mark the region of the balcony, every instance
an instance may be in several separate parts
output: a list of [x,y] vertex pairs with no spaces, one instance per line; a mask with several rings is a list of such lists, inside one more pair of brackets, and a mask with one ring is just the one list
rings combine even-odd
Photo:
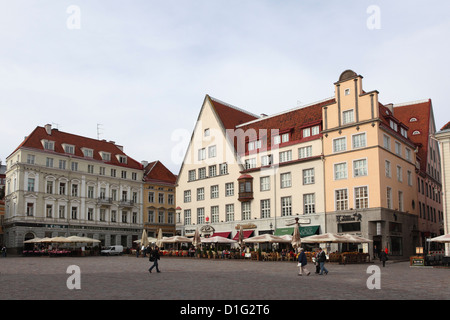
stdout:
[[111,205],[112,203],[112,198],[100,197],[98,198],[97,199],[97,204],[100,205]]

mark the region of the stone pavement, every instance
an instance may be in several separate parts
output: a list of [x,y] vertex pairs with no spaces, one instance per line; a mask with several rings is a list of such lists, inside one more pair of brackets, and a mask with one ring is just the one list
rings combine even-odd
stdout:
[[[139,299],[154,300],[336,300],[370,299],[397,300],[415,299],[426,300],[448,300],[450,296],[450,269],[446,268],[416,267],[411,269],[409,262],[387,263],[384,269],[379,262],[373,263],[381,269],[379,281],[380,289],[369,289],[366,282],[373,273],[367,273],[367,268],[374,264],[344,265],[326,263],[329,274],[321,276],[315,275],[313,265],[307,266],[312,272],[310,276],[297,276],[298,270],[295,262],[261,262],[245,260],[213,260],[203,259],[162,257],[160,261],[161,273],[147,271],[150,265],[148,259],[129,256],[105,257],[9,257],[0,259],[0,300],[54,300],[90,299],[117,300]],[[78,266],[80,271],[79,279],[80,289],[68,289],[67,284],[68,279],[73,276],[71,271],[67,274],[67,268],[72,265]]]

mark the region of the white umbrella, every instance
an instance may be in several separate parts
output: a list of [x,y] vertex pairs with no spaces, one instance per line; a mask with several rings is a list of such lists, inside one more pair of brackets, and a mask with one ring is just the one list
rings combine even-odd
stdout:
[[450,234],[446,234],[444,235],[443,235],[436,237],[430,239],[429,241],[435,242],[446,243],[450,243]]
[[238,241],[241,248],[243,247],[244,241],[243,243],[244,239],[244,236],[243,227],[241,223],[239,229],[239,234]]
[[281,237],[270,234],[264,234],[262,235],[253,237],[246,239],[243,240],[244,243],[288,243],[291,241],[281,238]]
[[349,242],[358,243],[370,243],[374,241],[372,240],[355,235],[347,234],[341,235],[349,239]]
[[302,241],[304,243],[351,243],[352,241],[347,237],[340,235],[332,233],[323,233],[325,234],[315,235],[303,238]]
[[64,237],[54,237],[52,238],[42,239],[41,242],[48,243],[70,243],[71,241]]
[[[157,239],[153,237],[147,237],[148,244],[149,243],[156,243]],[[139,244],[141,244],[142,239],[137,239],[139,240],[132,241]]]
[[299,229],[299,225],[300,224],[296,223],[292,237],[291,243],[294,249],[295,250],[301,246],[301,239]]
[[163,229],[159,228],[156,242],[156,246],[161,247],[162,243],[161,241],[163,238],[162,234],[162,230]]
[[73,236],[69,236],[71,237],[65,238],[69,241],[67,242],[78,243],[98,243],[101,241],[96,239],[85,237]]
[[194,236],[192,240],[192,244],[197,248],[201,243],[200,235],[198,229],[198,227],[195,231]]
[[174,236],[172,237],[164,237],[159,241],[162,243],[192,243],[192,239],[181,236]]
[[141,246],[147,247],[149,244],[148,236],[147,232],[144,227],[141,238]]
[[237,241],[223,237],[219,236],[213,236],[215,237],[203,238],[202,237],[201,242],[204,243],[236,243]]
[[24,241],[24,243],[40,243],[42,239],[43,238],[36,238],[38,237]]

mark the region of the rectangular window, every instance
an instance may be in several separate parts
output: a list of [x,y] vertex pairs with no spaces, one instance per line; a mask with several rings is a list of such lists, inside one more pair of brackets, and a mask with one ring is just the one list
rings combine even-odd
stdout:
[[345,110],[347,111],[343,111],[343,123],[344,125],[347,124],[354,122],[354,110]]
[[214,145],[209,147],[208,148],[208,154],[209,158],[213,158],[216,157],[216,146]]
[[94,219],[94,212],[93,208],[88,208],[88,214],[87,212],[88,219],[89,221],[93,221]]
[[214,223],[218,223],[219,221],[219,206],[212,206],[211,209],[211,222]]
[[387,188],[387,195],[386,193],[387,199],[386,197],[387,201],[387,208],[389,209],[393,209],[392,196],[392,188],[388,187]]
[[291,216],[292,214],[292,200],[291,196],[287,196],[289,197],[282,197],[281,200],[281,215],[284,216]]
[[264,155],[266,156],[261,156],[261,166],[267,166],[272,165],[273,162],[272,155]]
[[227,163],[224,163],[219,165],[220,173],[222,175],[228,174],[228,167]]
[[266,191],[270,190],[270,177],[268,176],[266,177],[261,177],[260,180],[260,191]]
[[227,204],[226,207],[226,222],[233,221],[234,221],[234,204]]
[[360,133],[362,134],[357,134],[352,136],[352,145],[353,149],[361,148],[366,147],[366,133]]
[[197,208],[197,225],[203,224],[205,221],[205,212],[204,208]]
[[368,208],[369,203],[368,202],[368,187],[366,186],[362,187],[357,187],[354,189],[355,195],[355,209],[361,209]]
[[383,135],[383,147],[388,150],[390,151],[391,150],[391,146],[390,137],[386,135]]
[[268,200],[261,200],[260,205],[261,203],[261,218],[269,218],[270,216],[270,199],[266,199]]
[[154,223],[155,221],[155,214],[154,210],[148,210],[148,222],[150,223]]
[[310,128],[306,128],[304,129],[303,130],[303,138],[308,137],[311,135],[311,131]]
[[75,220],[77,219],[77,215],[78,209],[77,207],[72,207],[71,210],[71,219]]
[[27,203],[26,210],[26,215],[29,216],[34,216],[34,203]]
[[199,179],[205,179],[206,177],[206,167],[202,167],[204,168],[199,168],[198,171]]
[[368,176],[366,175],[368,174],[367,167],[367,161],[366,159],[363,159],[359,160],[354,160],[353,163],[354,177]]
[[51,194],[53,194],[53,181],[47,181],[46,189],[46,193]]
[[219,198],[219,186],[217,185],[213,185],[215,186],[211,186],[211,199],[218,198]]
[[158,203],[160,204],[164,204],[165,202],[165,194],[163,193],[158,193]]
[[292,186],[291,172],[287,173],[280,174],[281,182],[281,188],[287,188]]
[[46,217],[48,218],[52,218],[52,212],[53,206],[51,205],[46,205]]
[[315,212],[315,194],[313,193],[311,194],[304,194],[303,196],[304,210],[304,214],[314,214]]
[[217,174],[217,166],[215,165],[211,165],[213,166],[209,166],[209,177],[215,177]]
[[78,171],[78,163],[76,162],[72,162],[71,165],[71,170],[74,171]]
[[312,156],[312,146],[307,146],[298,149],[299,151],[299,159],[301,159],[308,158]]
[[251,218],[251,209],[250,202],[242,202],[241,206],[242,210],[242,220],[250,220]]
[[233,196],[234,194],[234,183],[226,183],[225,187],[226,189],[226,196]]
[[345,163],[340,163],[334,164],[334,176],[335,180],[347,179],[347,163],[343,162]]
[[391,175],[391,165],[390,161],[386,160],[385,161],[385,173],[386,177],[389,177],[390,179]]
[[35,162],[35,156],[30,154],[28,154],[27,157],[27,163],[30,164],[34,164]]
[[35,190],[35,179],[33,178],[28,178],[28,184],[27,191],[34,192]]
[[78,197],[78,185],[76,184],[72,184],[71,187],[71,195],[74,197]]
[[245,160],[245,168],[247,169],[256,168],[256,158],[253,158]]
[[185,190],[184,193],[184,202],[186,203],[191,202],[191,190]]
[[403,193],[402,191],[398,191],[398,210],[402,212],[404,211],[403,200]]
[[402,156],[402,151],[401,144],[399,142],[395,141],[395,153],[400,156]]
[[46,167],[51,168],[53,168],[53,158],[48,158],[47,156],[46,161]]
[[59,169],[64,170],[66,170],[66,160],[59,160]]
[[348,210],[348,194],[347,189],[340,189],[335,191],[336,211]]
[[59,188],[59,194],[61,195],[65,195],[66,185],[65,183],[61,182],[60,181]]
[[333,152],[341,152],[346,150],[346,138],[344,137],[340,138],[338,138],[333,140]]
[[315,182],[315,175],[314,168],[309,168],[311,169],[304,169],[303,172],[303,184],[305,185],[310,184],[314,184]]
[[397,166],[397,180],[400,182],[404,181],[403,180],[402,172],[402,168],[399,166]]
[[65,211],[66,207],[64,205],[60,205],[59,208],[59,218],[61,219],[65,219]]
[[189,170],[188,177],[188,181],[195,181],[196,179],[196,170]]
[[290,150],[282,152],[279,153],[279,161],[280,163],[287,162],[292,160],[292,151]]
[[206,159],[206,149],[204,148],[200,149],[198,151],[198,160],[201,161]]
[[311,128],[311,132],[312,136],[316,135],[320,133],[320,128],[319,126],[315,126]]

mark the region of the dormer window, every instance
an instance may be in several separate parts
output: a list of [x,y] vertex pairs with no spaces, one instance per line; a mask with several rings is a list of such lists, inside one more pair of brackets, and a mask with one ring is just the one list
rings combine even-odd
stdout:
[[93,158],[93,151],[92,149],[82,148],[82,151],[85,157],[89,158]]
[[397,123],[392,120],[390,120],[390,125],[391,129],[392,129],[397,132],[398,131],[398,127]]
[[111,162],[111,154],[106,152],[100,152],[102,160],[105,161],[109,162],[110,160]]
[[401,126],[400,131],[402,136],[406,138],[407,138],[407,130],[402,127]]
[[412,133],[413,135],[417,135],[421,134],[420,131],[417,130]]
[[54,151],[54,147],[55,145],[54,141],[47,140],[43,140],[41,141],[45,150],[49,150]]
[[123,164],[127,164],[127,157],[123,155],[118,155],[118,159],[119,163]]
[[414,117],[410,119],[409,122],[417,122],[418,121],[417,118]]
[[66,144],[63,144],[64,149],[65,153],[74,154],[75,152],[75,146]]

